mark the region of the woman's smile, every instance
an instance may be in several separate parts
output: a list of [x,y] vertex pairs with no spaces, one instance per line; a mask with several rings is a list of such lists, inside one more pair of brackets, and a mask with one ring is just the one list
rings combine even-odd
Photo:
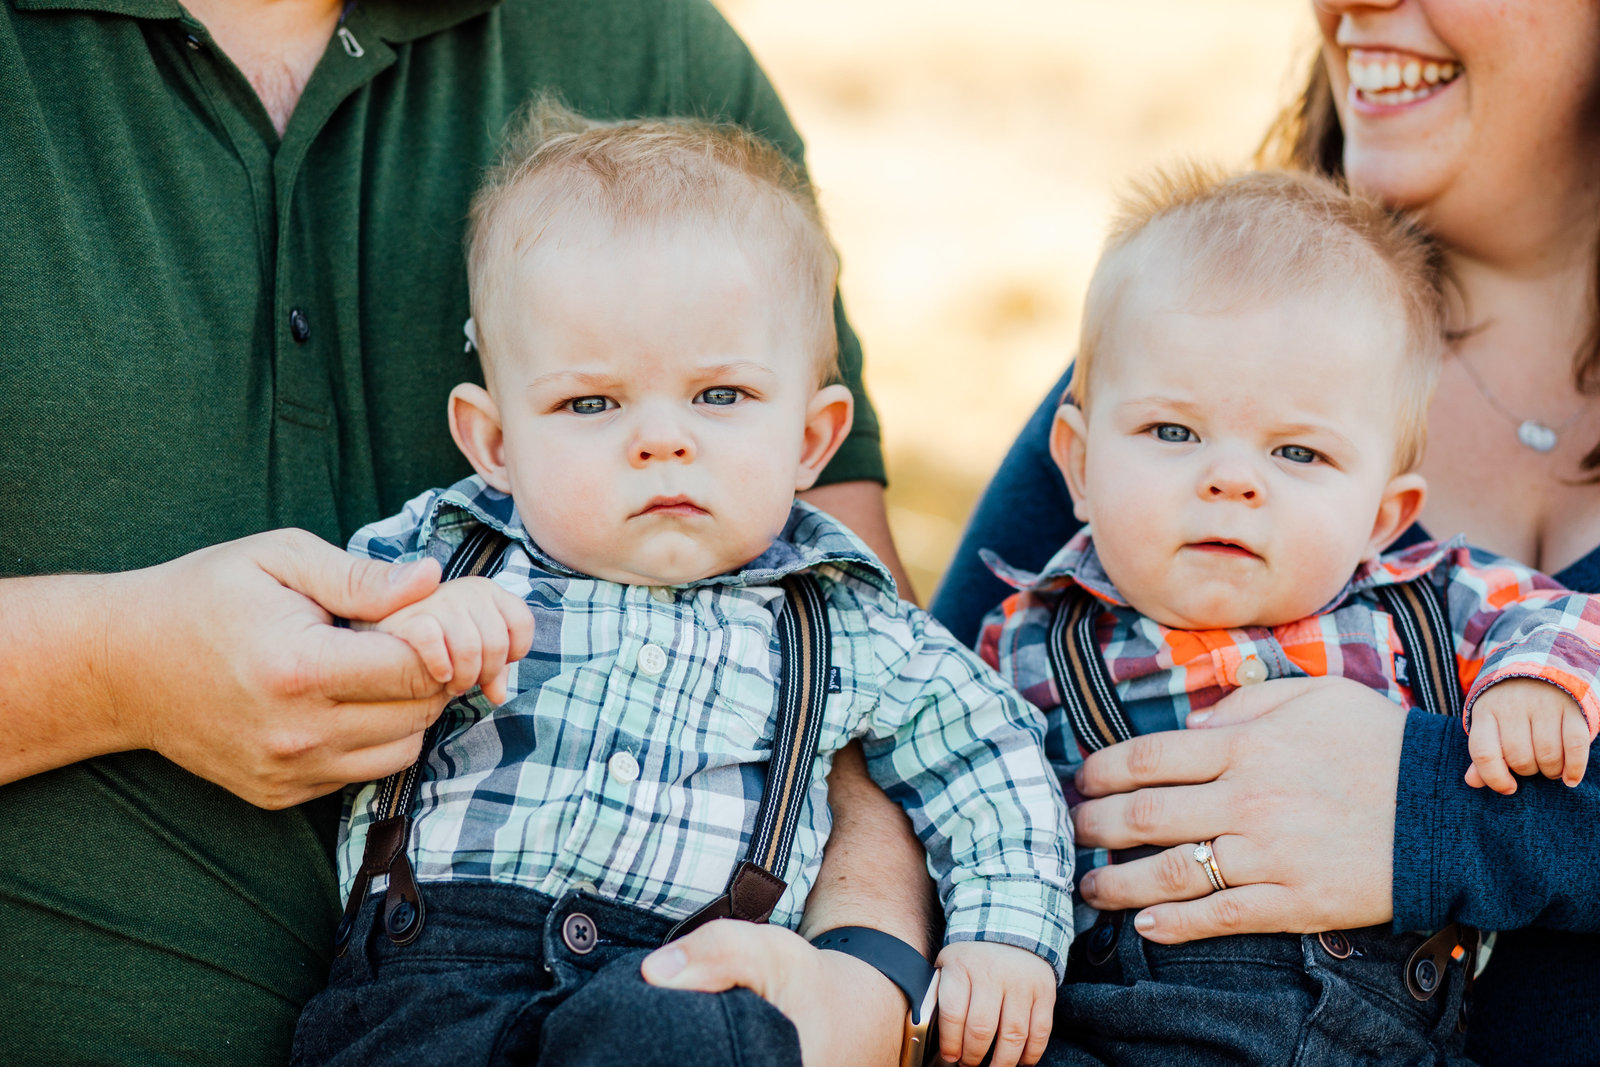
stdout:
[[1346,65],[1350,83],[1350,104],[1367,112],[1379,112],[1428,99],[1442,92],[1462,74],[1462,67],[1456,61],[1386,49],[1352,48],[1347,52]]

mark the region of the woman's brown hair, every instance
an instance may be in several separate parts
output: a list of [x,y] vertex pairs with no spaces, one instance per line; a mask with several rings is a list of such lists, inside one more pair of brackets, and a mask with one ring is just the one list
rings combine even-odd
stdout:
[[[1283,110],[1272,124],[1256,154],[1257,165],[1319,172],[1343,182],[1344,178],[1343,157],[1344,141],[1325,64],[1319,52],[1312,63],[1307,85],[1298,100]],[[1573,386],[1580,395],[1600,394],[1600,251],[1597,251],[1597,262],[1591,281],[1591,319],[1585,340],[1573,357],[1572,374]],[[1596,443],[1581,460],[1581,469],[1589,474],[1587,482],[1600,481],[1600,442]]]

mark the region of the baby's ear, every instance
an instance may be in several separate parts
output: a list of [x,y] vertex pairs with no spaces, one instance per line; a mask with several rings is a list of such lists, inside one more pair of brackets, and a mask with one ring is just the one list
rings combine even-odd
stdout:
[[811,488],[823,469],[847,437],[853,421],[853,398],[848,388],[837,383],[819,389],[807,405],[802,448],[796,475],[795,490],[800,492]]
[[1068,485],[1074,505],[1074,514],[1080,521],[1089,522],[1086,480],[1086,447],[1087,427],[1084,412],[1071,401],[1064,401],[1057,409],[1050,433],[1050,453]]
[[490,395],[482,386],[463,382],[451,391],[448,403],[449,428],[458,448],[488,485],[504,493],[512,492],[505,459],[504,435],[499,409]]
[[1392,477],[1384,491],[1368,544],[1362,557],[1363,561],[1371,560],[1379,555],[1415,521],[1421,510],[1426,496],[1426,482],[1420,474],[1409,472]]

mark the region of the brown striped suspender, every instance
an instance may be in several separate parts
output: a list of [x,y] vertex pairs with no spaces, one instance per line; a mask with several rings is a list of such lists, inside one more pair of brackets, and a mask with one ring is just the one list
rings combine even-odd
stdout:
[[[755,829],[744,859],[737,865],[722,896],[673,928],[669,941],[713,919],[727,917],[766,923],[787,885],[783,878],[802,807],[807,799],[823,715],[831,663],[831,643],[826,604],[815,578],[802,572],[784,580],[786,601],[777,618],[781,663],[776,733]],[[373,808],[378,817],[369,826],[363,858],[336,934],[336,954],[344,955],[372,878],[387,873],[390,881],[380,913],[381,928],[393,943],[407,946],[420,935],[425,917],[424,904],[407,855],[415,788],[439,727],[437,722],[426,736],[416,763],[380,782]],[[478,526],[458,548],[445,569],[444,579],[489,575],[497,570],[510,539],[486,526]]]
[[808,793],[824,711],[831,663],[831,642],[826,605],[816,580],[808,574],[796,574],[785,580],[786,604],[777,617],[782,663],[775,734],[763,795],[747,855],[736,867],[722,895],[674,927],[665,940],[672,941],[715,919],[729,917],[765,924],[787,886],[784,875],[799,817]]

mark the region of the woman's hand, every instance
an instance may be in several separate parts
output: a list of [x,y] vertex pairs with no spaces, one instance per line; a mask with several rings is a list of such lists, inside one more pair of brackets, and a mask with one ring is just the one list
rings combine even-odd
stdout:
[[[1119,849],[1142,845],[1176,846],[1154,856],[1101,868],[1086,874],[1081,885],[1085,901],[1104,910],[1140,908],[1135,927],[1148,940],[1171,943],[1242,932],[1303,932],[1364,927],[1389,921],[1392,916],[1392,859],[1395,795],[1406,714],[1385,698],[1348,678],[1276,680],[1240,690],[1190,722],[1204,728],[1145,735],[1090,755],[1078,773],[1078,787],[1087,800],[1073,812],[1078,844]],[[1229,889],[1213,892],[1204,867],[1192,857],[1196,842],[1214,839],[1215,860]]]
[[797,1026],[804,1064],[846,1067],[897,1064],[907,1003],[899,989],[869,964],[840,952],[819,950],[786,928],[719,919],[648,955],[641,969],[646,980],[655,986],[717,993],[737,986],[751,989],[785,1014]]

